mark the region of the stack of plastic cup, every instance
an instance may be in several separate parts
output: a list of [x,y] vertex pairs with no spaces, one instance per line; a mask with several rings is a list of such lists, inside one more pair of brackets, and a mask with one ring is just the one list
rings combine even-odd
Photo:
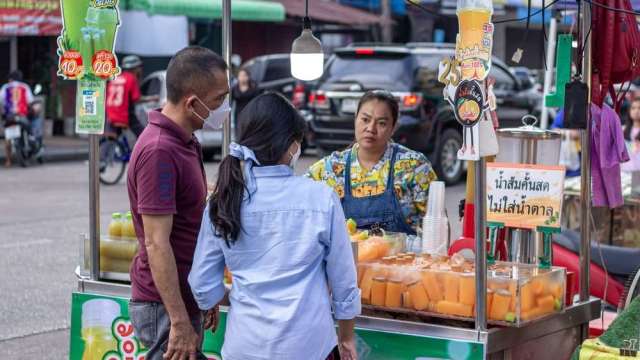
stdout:
[[440,181],[436,181],[431,183],[429,190],[429,195],[426,214],[423,219],[422,228],[422,252],[435,255],[447,255],[449,240],[449,236],[448,221],[445,210],[445,183]]

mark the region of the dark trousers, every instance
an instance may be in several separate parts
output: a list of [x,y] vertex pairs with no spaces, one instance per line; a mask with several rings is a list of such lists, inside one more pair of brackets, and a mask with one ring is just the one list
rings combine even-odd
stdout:
[[[163,360],[163,354],[166,352],[167,348],[171,323],[165,308],[161,303],[129,301],[129,314],[134,330],[136,336],[142,345],[148,350],[145,359],[150,360]],[[203,328],[203,319],[201,313],[199,315],[191,319],[191,321],[196,332],[200,337],[200,342],[202,342]],[[200,344],[197,356],[197,360],[204,360],[208,359],[201,353],[201,346]]]

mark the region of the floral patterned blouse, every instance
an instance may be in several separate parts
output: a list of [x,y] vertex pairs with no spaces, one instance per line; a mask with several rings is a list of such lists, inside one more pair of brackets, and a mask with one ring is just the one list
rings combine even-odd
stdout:
[[[348,153],[352,152],[351,176],[353,197],[373,196],[381,194],[385,191],[388,178],[390,162],[393,151],[393,144],[389,144],[385,153],[381,159],[373,168],[368,171],[359,165],[357,156],[358,146],[356,143],[351,149],[335,152],[312,165],[306,176],[318,181],[324,181],[336,191],[340,198],[344,197],[344,182],[346,162]],[[431,182],[438,179],[429,161],[424,154],[409,149],[398,144],[398,150],[394,170],[394,189],[401,206],[408,225],[416,231],[421,219],[425,213],[429,187]]]

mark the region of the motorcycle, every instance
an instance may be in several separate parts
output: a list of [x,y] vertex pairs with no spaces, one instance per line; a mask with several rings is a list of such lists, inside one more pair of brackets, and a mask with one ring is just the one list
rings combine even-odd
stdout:
[[[30,104],[29,113],[27,117],[14,115],[9,115],[5,120],[5,137],[10,143],[13,151],[20,166],[24,167],[28,166],[31,161],[35,160],[42,165],[44,161],[43,155],[44,151],[42,136],[34,133],[33,125],[36,121],[40,120],[43,113],[42,102],[37,100]],[[35,96],[39,94],[41,90],[41,86],[37,85],[34,92]]]
[[[610,306],[620,311],[626,308],[632,300],[640,294],[640,249],[634,248],[629,248],[600,244],[593,242],[590,251],[591,255],[590,274],[590,294],[602,299]],[[553,265],[563,267],[577,274],[579,270],[579,260],[580,234],[570,230],[565,230],[554,237],[553,248]],[[579,283],[578,277],[573,285],[574,289],[567,289],[577,294]]]

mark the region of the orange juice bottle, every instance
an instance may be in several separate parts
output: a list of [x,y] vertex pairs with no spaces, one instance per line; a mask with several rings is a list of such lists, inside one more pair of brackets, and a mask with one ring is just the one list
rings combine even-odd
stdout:
[[129,239],[136,239],[136,234],[132,218],[132,214],[129,211],[126,215],[126,219],[123,224],[122,231],[122,237]]
[[122,235],[123,226],[121,213],[116,212],[112,214],[112,219],[108,227],[108,234],[111,239],[117,240],[121,239]]

